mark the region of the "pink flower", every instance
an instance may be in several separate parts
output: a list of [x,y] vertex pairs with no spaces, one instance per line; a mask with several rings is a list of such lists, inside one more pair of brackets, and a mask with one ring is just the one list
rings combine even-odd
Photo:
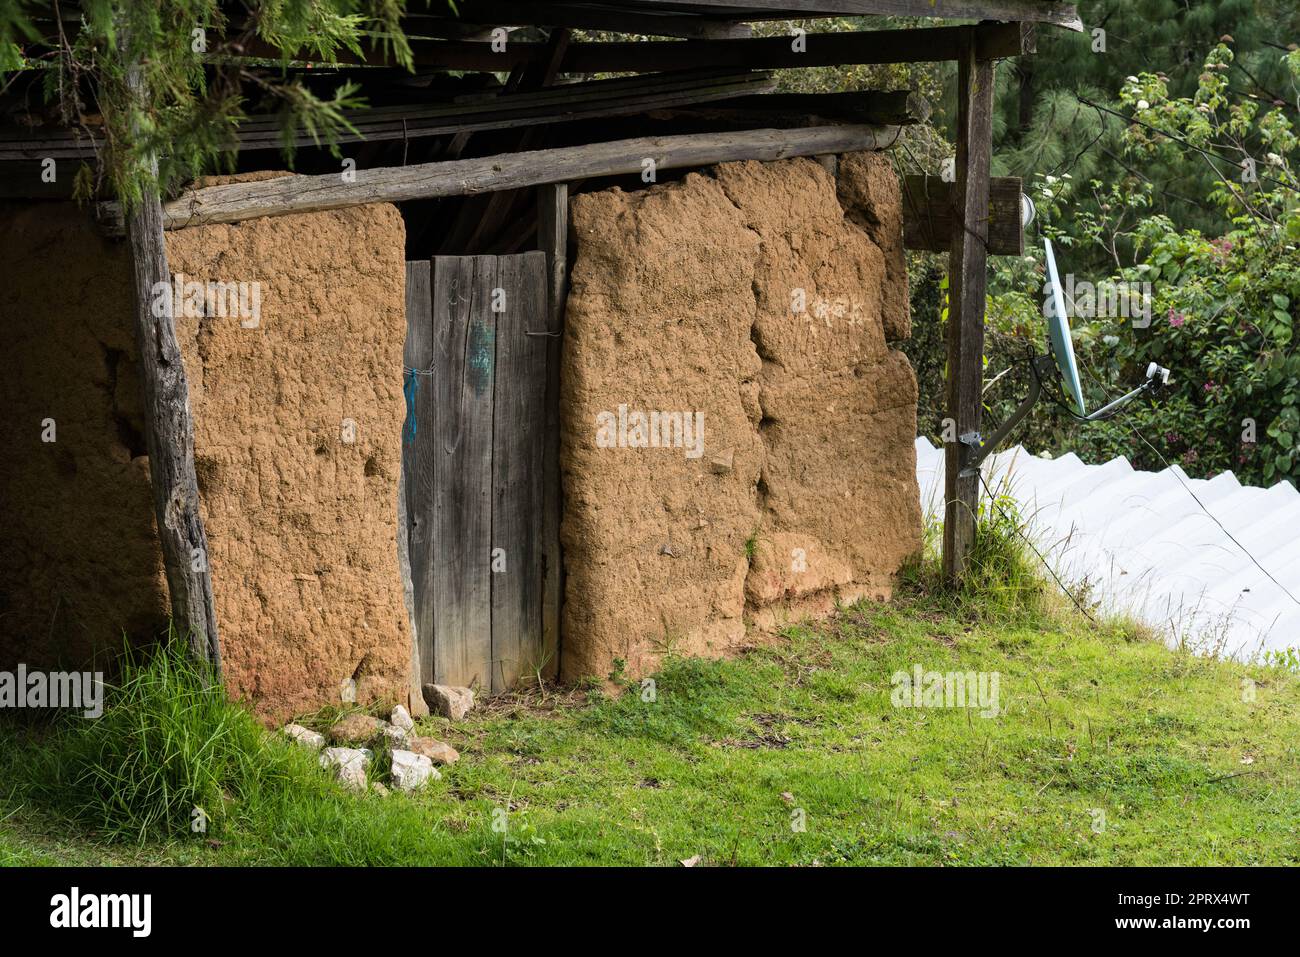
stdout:
[[1170,325],[1175,328],[1180,327],[1186,323],[1186,315],[1182,313],[1177,313],[1171,306],[1168,313],[1168,320]]

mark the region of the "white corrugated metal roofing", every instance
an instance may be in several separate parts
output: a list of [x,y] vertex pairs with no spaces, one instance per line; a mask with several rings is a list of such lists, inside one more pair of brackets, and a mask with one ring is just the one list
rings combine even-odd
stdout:
[[[1087,585],[1089,597],[1107,611],[1131,614],[1173,641],[1185,641],[1196,649],[1248,660],[1264,651],[1300,645],[1300,573],[1300,493],[1286,481],[1267,489],[1241,485],[1230,471],[1209,479],[1191,479],[1176,466],[1157,472],[1135,471],[1123,457],[1100,465],[1088,465],[1071,453],[1056,459],[1038,458],[1018,446],[991,456],[982,469],[988,486],[997,491],[1003,484],[1020,505],[1029,536],[1064,583],[1072,589]],[[937,524],[943,523],[943,450],[917,438],[917,472],[923,510]],[[1252,554],[1277,583],[1250,559]]]

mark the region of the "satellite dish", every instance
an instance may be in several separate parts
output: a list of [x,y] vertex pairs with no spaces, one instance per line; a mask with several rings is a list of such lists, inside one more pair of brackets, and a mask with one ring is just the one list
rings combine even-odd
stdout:
[[1044,239],[1047,270],[1051,289],[1053,308],[1048,318],[1049,336],[1056,363],[1066,389],[1073,399],[1079,416],[1087,416],[1072,343],[1072,338],[1061,285],[1050,239]]
[[[1052,355],[1037,355],[1030,358],[1031,384],[1029,394],[986,442],[976,431],[958,436],[958,441],[968,449],[960,475],[967,476],[977,474],[981,464],[1031,412],[1041,394],[1045,379],[1050,382],[1049,388],[1063,387],[1074,402],[1078,413],[1072,413],[1077,420],[1091,422],[1107,420],[1139,395],[1156,393],[1169,382],[1170,371],[1153,362],[1147,368],[1145,381],[1124,395],[1090,414],[1086,413],[1062,290],[1050,240],[1044,239],[1047,269],[1051,290],[1053,309],[1048,317],[1048,329]],[[1059,382],[1051,382],[1054,374],[1059,375]]]
[[1036,214],[1036,208],[1031,198],[1026,193],[1021,193],[1020,198],[1021,202],[1022,220],[1022,227],[1027,227],[1034,221]]

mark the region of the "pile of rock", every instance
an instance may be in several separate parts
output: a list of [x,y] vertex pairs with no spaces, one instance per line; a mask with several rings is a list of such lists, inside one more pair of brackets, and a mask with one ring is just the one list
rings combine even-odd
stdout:
[[[299,745],[319,753],[322,767],[333,770],[338,781],[348,790],[363,792],[370,788],[385,794],[388,788],[379,781],[369,784],[367,772],[374,759],[373,747],[377,746],[389,752],[390,781],[398,790],[413,792],[442,777],[435,765],[451,765],[460,755],[454,748],[431,737],[416,735],[414,721],[405,707],[398,704],[392,711],[388,721],[363,713],[348,714],[329,729],[329,738],[334,746],[326,747],[326,736],[298,724],[285,725],[283,732]],[[433,711],[454,720],[462,719],[473,706],[473,692],[469,689],[427,684],[424,694]]]

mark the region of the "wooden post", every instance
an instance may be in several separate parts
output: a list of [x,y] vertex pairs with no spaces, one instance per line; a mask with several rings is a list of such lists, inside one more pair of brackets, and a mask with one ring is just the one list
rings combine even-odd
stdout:
[[958,48],[958,125],[956,149],[956,207],[950,251],[947,341],[947,427],[943,572],[948,581],[961,580],[975,536],[979,488],[978,475],[960,476],[971,441],[977,443],[982,414],[982,376],[991,155],[994,61],[977,57],[976,29],[968,28]]
[[[164,238],[162,210],[157,185],[151,181],[140,200],[124,216],[133,278],[135,321],[144,403],[144,422],[156,523],[162,550],[174,625],[185,635],[194,658],[211,666],[218,681],[221,673],[221,656],[209,565],[208,543],[199,510],[199,498],[194,458],[194,439],[186,376],[174,328],[171,283]],[[142,70],[133,64],[127,74],[128,87],[139,100],[144,98]],[[156,157],[145,160],[151,178],[157,177]]]
[[569,192],[567,183],[539,186],[538,199],[539,206],[538,229],[539,246],[547,255],[548,306],[546,320],[547,342],[547,379],[545,399],[545,446],[543,456],[543,488],[542,551],[544,566],[542,640],[546,676],[558,676],[560,667],[561,608],[563,599],[563,571],[559,537],[562,512],[562,492],[559,460],[560,444],[559,382],[565,305],[568,285],[567,258]]

